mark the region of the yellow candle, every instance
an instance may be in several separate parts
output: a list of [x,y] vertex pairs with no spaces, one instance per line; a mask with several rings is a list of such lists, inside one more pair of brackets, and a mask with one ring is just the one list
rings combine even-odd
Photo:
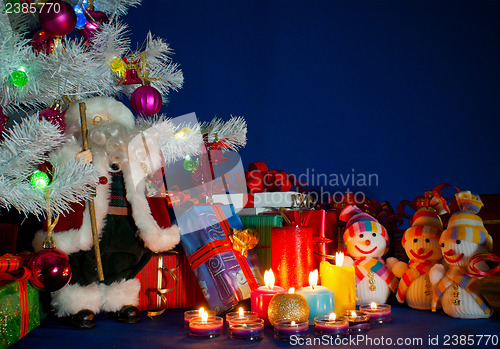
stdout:
[[322,261],[320,264],[320,272],[321,284],[334,292],[334,298],[335,302],[334,306],[336,314],[344,314],[348,310],[355,310],[356,306],[356,294],[355,269],[354,267],[342,267],[344,253],[336,253],[336,266],[326,261]]

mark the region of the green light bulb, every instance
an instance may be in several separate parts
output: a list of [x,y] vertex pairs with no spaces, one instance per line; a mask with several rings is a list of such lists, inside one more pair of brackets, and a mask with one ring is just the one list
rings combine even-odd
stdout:
[[10,79],[13,84],[18,87],[22,87],[25,86],[28,80],[28,76],[25,71],[24,68],[21,68],[17,70],[10,75]]
[[50,181],[49,176],[45,173],[39,170],[37,170],[31,175],[30,180],[31,185],[40,190],[41,190],[47,187]]

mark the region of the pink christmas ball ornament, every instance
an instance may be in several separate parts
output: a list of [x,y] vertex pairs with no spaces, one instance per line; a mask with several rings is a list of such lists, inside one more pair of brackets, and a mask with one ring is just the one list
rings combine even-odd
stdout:
[[108,18],[106,14],[100,11],[96,11],[86,10],[84,13],[87,20],[86,24],[81,27],[81,28],[77,30],[83,38],[89,42],[91,42],[95,35],[101,25],[108,22]]
[[43,30],[40,30],[33,36],[32,41],[32,46],[34,51],[38,53],[40,53],[51,54],[54,50],[55,43],[54,36],[50,35],[50,34]]
[[43,29],[49,34],[55,36],[63,36],[72,32],[76,25],[77,17],[73,7],[68,3],[62,0],[48,0],[40,10],[39,15],[39,21]]
[[134,112],[139,115],[143,117],[150,117],[155,115],[161,110],[162,104],[162,97],[158,90],[150,86],[145,85],[136,89],[132,94],[130,100],[131,106]]
[[51,292],[56,291],[64,287],[71,280],[72,273],[68,256],[60,250],[52,248],[44,249],[36,253],[29,262],[29,268],[32,273],[32,277],[30,280],[33,286],[38,289]]

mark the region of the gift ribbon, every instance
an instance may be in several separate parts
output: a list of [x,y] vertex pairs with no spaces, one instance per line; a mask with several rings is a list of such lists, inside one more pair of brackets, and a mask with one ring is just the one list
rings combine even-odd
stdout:
[[413,201],[405,200],[401,201],[396,209],[398,214],[402,217],[407,218],[411,218],[412,215],[407,214],[405,211],[406,206],[410,207],[416,212],[419,208],[426,207],[430,207],[434,208],[439,215],[451,212],[446,201],[451,199],[444,197],[442,190],[447,187],[455,188],[457,192],[461,192],[459,188],[453,185],[447,183],[443,183],[438,185],[431,191],[426,191],[424,195],[417,196]]
[[0,257],[0,280],[17,281],[19,285],[20,305],[21,311],[20,334],[20,339],[28,333],[29,325],[29,307],[28,298],[27,281],[31,276],[31,272],[26,267],[22,266],[24,259],[21,257],[15,256],[11,254],[6,254]]
[[489,276],[489,277],[494,276],[498,276],[500,273],[500,264],[499,264],[494,268],[490,270],[486,271],[480,271],[476,266],[477,263],[490,261],[500,263],[500,259],[499,257],[491,253],[480,253],[470,258],[469,263],[469,267],[471,271],[465,274],[472,277]]
[[24,260],[22,257],[15,256],[11,254],[6,254],[0,257],[0,280],[17,281],[28,280],[31,276],[30,270],[22,265]]
[[[155,316],[161,315],[166,309],[160,309],[162,301],[167,307],[167,299],[165,294],[173,291],[177,284],[177,277],[174,272],[178,268],[180,264],[180,260],[179,258],[177,264],[173,269],[163,267],[163,257],[164,256],[160,255],[158,261],[158,266],[157,289],[147,289],[146,293],[147,292],[155,292],[157,296],[157,307],[159,310],[152,311],[148,311],[147,315],[151,318]],[[171,276],[174,281],[174,286],[169,288],[162,288],[163,281],[163,277],[167,278],[167,274]],[[171,251],[170,254],[179,254],[175,251]]]
[[266,192],[281,192],[290,191],[294,185],[297,192],[305,193],[309,190],[305,183],[297,181],[296,177],[292,175],[288,175],[285,171],[279,170],[269,170],[267,166],[263,161],[250,163],[248,166],[246,176],[247,185],[251,193]]

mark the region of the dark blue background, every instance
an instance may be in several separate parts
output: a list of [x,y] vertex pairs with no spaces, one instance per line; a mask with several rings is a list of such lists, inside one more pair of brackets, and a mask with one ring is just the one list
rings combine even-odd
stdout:
[[252,0],[162,1],[144,0],[143,5],[133,10],[124,18],[133,33],[132,41],[141,43],[149,30],[169,42],[175,51],[174,60],[180,63],[186,80],[183,89],[170,94],[170,102],[162,111],[173,117],[194,111],[201,120],[242,114],[248,122],[248,145],[241,152],[244,164],[263,160],[273,169],[281,169],[294,174],[377,174],[378,182],[368,186],[315,184],[317,190],[329,191],[362,190],[368,197],[390,201],[394,207],[403,199],[410,199],[444,181],[477,193],[500,193],[499,173],[500,147],[500,3],[496,1],[313,1]]

